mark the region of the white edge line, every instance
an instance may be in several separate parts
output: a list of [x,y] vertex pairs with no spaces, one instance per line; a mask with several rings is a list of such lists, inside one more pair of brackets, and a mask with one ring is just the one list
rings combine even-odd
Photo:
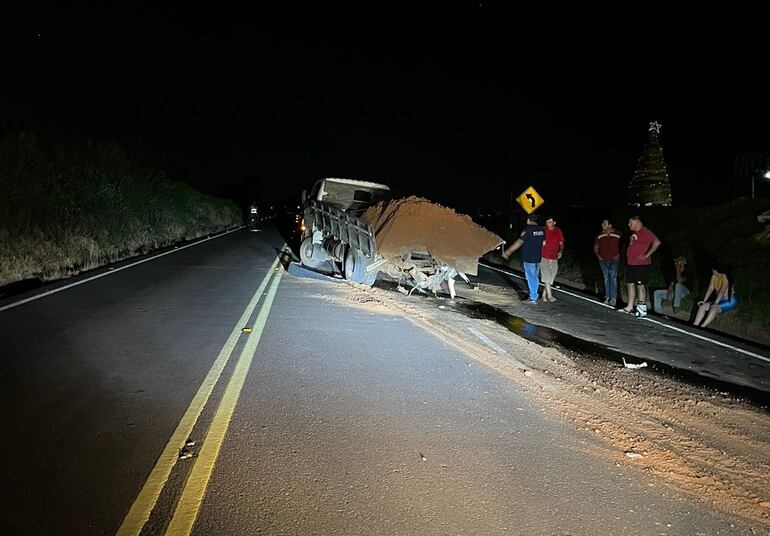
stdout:
[[64,286],[55,288],[39,294],[0,307],[0,311],[4,311],[53,294],[96,279],[113,274],[128,268],[156,259],[160,257],[180,251],[189,247],[195,246],[212,239],[221,237],[244,228],[245,226],[240,227],[191,243],[139,261],[95,275],[85,279],[74,282]]
[[517,360],[506,351],[485,335],[474,328],[469,326],[468,330],[472,333],[489,347],[512,360],[517,367],[521,369],[526,370],[527,368],[524,364]]
[[[708,337],[657,321],[648,317],[643,319],[658,325],[714,344],[770,363],[770,358],[735,346],[712,339]],[[611,309],[615,309],[613,307],[553,286],[553,290],[575,297],[596,305]],[[478,263],[487,268],[524,280],[526,278],[515,274],[489,265],[484,263]],[[539,286],[543,286],[541,282]]]
[[474,328],[470,327],[468,329],[475,335],[491,348],[504,355],[511,357],[509,353],[488,337]]
[[[518,369],[524,371],[531,371],[532,367],[528,367],[523,363],[512,356],[488,337],[474,328],[470,327],[468,329],[478,338],[489,347],[511,360]],[[544,389],[554,391],[554,386],[546,382],[543,382],[536,378],[534,378],[535,382]]]
[[699,334],[693,333],[677,327],[668,325],[654,319],[645,316],[644,320],[648,321],[675,331],[687,334],[693,337],[701,339],[723,347],[737,351],[758,359],[765,361],[770,363],[770,358],[718,341],[706,337]]
[[[553,285],[552,289],[563,293],[583,300],[596,305],[610,309],[614,309],[613,307],[608,305],[573,293],[554,286]],[[522,280],[526,280],[526,278],[517,274],[500,269],[483,263],[478,263],[485,267],[494,270],[513,276]],[[539,283],[539,287],[545,286],[541,283]]]

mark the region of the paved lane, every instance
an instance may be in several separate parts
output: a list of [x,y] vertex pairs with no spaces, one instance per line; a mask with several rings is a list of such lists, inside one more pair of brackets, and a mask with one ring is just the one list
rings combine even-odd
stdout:
[[275,235],[250,234],[244,231],[228,235],[0,313],[0,399],[4,436],[0,444],[1,465],[0,484],[0,532],[16,534],[101,534],[114,532],[275,256],[274,247],[282,245]]
[[[642,320],[620,313],[597,302],[578,291],[564,289],[555,291],[557,303],[541,303],[533,306],[519,300],[527,285],[518,275],[504,274],[499,267],[482,267],[475,281],[500,290],[494,293],[481,293],[470,291],[466,285],[458,284],[457,289],[460,296],[483,301],[536,325],[546,327],[590,342],[594,342],[613,351],[643,360],[655,361],[702,377],[734,384],[738,389],[746,387],[754,391],[756,400],[770,401],[770,352],[767,348],[730,339],[713,332],[699,329],[652,314]],[[554,338],[544,333],[542,339]]]
[[[3,429],[13,432],[0,446],[3,463],[1,529],[12,534],[115,534],[158,461],[233,332],[238,340],[191,432],[193,458],[174,463],[142,534],[282,534],[740,534],[746,529],[739,520],[706,510],[652,478],[591,455],[596,439],[546,417],[516,386],[400,317],[338,305],[325,298],[347,291],[345,286],[305,280],[270,270],[282,242],[275,232],[235,233],[1,313]],[[259,300],[246,324],[254,331],[240,334],[241,318],[253,297]]]

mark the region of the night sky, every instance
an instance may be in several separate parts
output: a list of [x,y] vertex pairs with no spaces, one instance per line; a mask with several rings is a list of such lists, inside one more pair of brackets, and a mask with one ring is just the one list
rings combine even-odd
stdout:
[[[757,13],[715,14],[686,14],[674,20],[649,6],[647,16],[581,12],[594,23],[571,22],[567,12],[557,24],[550,15],[500,9],[493,3],[466,2],[416,11],[403,4],[378,12],[308,12],[294,3],[292,16],[261,13],[91,8],[20,14],[6,49],[16,51],[6,64],[0,102],[4,125],[31,119],[65,135],[117,141],[209,194],[274,201],[294,196],[319,177],[336,176],[385,182],[404,194],[419,194],[469,212],[506,207],[511,194],[532,185],[552,204],[619,205],[646,139],[648,122],[658,120],[676,204],[727,199],[750,188],[732,183],[735,152],[770,149],[770,91],[766,78],[768,44]],[[598,19],[615,15],[614,23]]]

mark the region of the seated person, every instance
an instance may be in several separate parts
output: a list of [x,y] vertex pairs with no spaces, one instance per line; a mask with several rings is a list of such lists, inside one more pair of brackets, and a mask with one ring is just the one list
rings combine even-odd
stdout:
[[[709,286],[706,292],[703,300],[698,302],[699,308],[694,321],[695,326],[705,327],[713,321],[717,314],[727,312],[736,308],[737,304],[737,299],[734,291],[732,278],[724,267],[717,265],[712,268],[712,274]],[[709,300],[713,293],[714,299]]]
[[688,280],[687,279],[685,272],[687,262],[685,257],[678,257],[674,259],[674,265],[675,271],[673,280],[671,281],[667,290],[661,289],[653,291],[653,308],[656,313],[662,314],[662,305],[664,300],[671,302],[675,313],[677,309],[681,304],[682,299],[691,293],[684,283]]

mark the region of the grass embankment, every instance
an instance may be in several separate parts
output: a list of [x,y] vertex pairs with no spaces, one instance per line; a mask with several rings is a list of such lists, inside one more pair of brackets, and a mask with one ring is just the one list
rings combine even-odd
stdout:
[[[770,207],[770,199],[751,200],[742,199],[716,206],[696,208],[682,207],[617,208],[604,211],[589,209],[570,208],[553,210],[558,226],[564,231],[566,239],[565,254],[560,262],[559,279],[565,282],[571,282],[590,292],[603,295],[602,275],[592,249],[594,238],[600,230],[601,219],[610,217],[624,238],[623,253],[630,233],[627,224],[629,216],[639,215],[664,243],[653,257],[654,261],[649,290],[665,288],[673,272],[673,258],[681,255],[688,259],[689,280],[687,284],[694,297],[684,303],[679,317],[685,319],[691,314],[695,303],[702,298],[709,282],[713,262],[720,261],[730,265],[740,306],[735,311],[718,317],[711,327],[740,336],[759,339],[766,343],[770,342],[770,246],[758,243],[754,236],[765,228],[757,220],[757,214]],[[621,266],[620,283],[624,287],[624,266]]]
[[162,171],[139,164],[117,145],[96,143],[81,144],[69,141],[46,142],[29,132],[21,134],[7,134],[0,139],[0,286],[32,278],[50,281],[176,243],[232,227],[242,222],[240,211],[234,203],[201,194],[183,182],[167,178]]

